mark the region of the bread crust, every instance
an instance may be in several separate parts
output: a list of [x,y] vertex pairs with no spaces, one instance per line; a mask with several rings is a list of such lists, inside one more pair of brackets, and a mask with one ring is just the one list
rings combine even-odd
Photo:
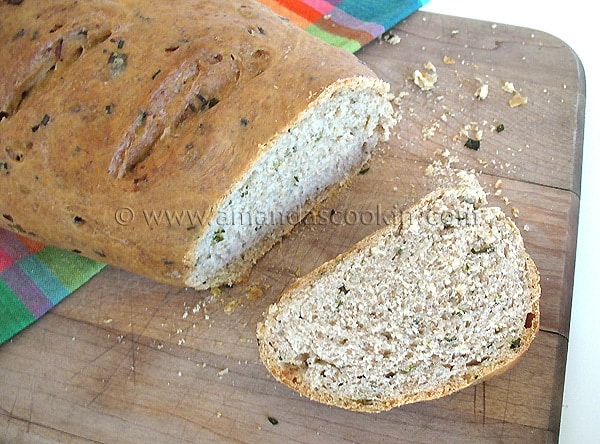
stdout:
[[[0,225],[34,238],[172,285],[185,285],[192,265],[188,255],[227,194],[269,146],[268,142],[284,131],[329,87],[341,79],[359,78],[377,83],[375,74],[350,54],[321,42],[254,1],[178,0],[167,2],[156,0],[87,1],[63,0],[51,2],[0,3],[0,64],[4,67],[0,76]],[[152,224],[152,213],[165,210],[193,214],[191,222]]]
[[[262,361],[275,378],[307,398],[330,405],[350,410],[366,412],[379,412],[410,403],[436,399],[490,379],[511,369],[528,350],[540,327],[540,313],[539,300],[541,295],[540,278],[538,270],[534,262],[527,252],[523,250],[522,255],[525,265],[527,290],[525,295],[532,300],[532,309],[526,320],[526,326],[520,339],[520,343],[511,356],[490,364],[480,363],[471,367],[471,371],[464,375],[458,375],[432,390],[419,393],[408,393],[395,398],[367,400],[367,401],[339,397],[325,391],[313,390],[303,378],[303,372],[300,367],[292,365],[281,365],[268,342],[269,335],[264,320],[257,324],[257,334],[259,354]],[[357,243],[353,247],[294,282],[284,290],[276,302],[265,312],[264,317],[272,319],[276,317],[278,312],[294,297],[294,293],[300,288],[309,287],[326,273],[334,269],[336,265],[352,255],[375,244],[375,239],[385,232],[400,232],[403,227],[403,215],[400,215],[389,225],[373,233]],[[425,197],[404,213],[409,214],[428,205],[439,198],[445,189],[438,189]],[[505,221],[514,231],[519,232],[518,228],[508,216]]]

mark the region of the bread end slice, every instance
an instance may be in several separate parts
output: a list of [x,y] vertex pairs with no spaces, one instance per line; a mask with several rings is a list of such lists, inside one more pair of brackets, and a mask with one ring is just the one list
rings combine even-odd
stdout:
[[518,228],[500,209],[486,206],[485,193],[473,175],[460,172],[459,183],[433,192],[400,216],[391,224],[361,241],[352,249],[320,267],[288,288],[268,310],[257,328],[260,357],[275,378],[312,400],[352,410],[374,412],[409,403],[442,397],[507,370],[526,352],[539,329],[539,276],[536,266],[526,251]]

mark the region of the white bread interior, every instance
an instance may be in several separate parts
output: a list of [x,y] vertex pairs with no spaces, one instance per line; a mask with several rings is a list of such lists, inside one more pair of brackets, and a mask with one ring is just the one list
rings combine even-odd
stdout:
[[355,247],[292,285],[266,313],[257,330],[261,358],[276,378],[311,399],[352,410],[379,411],[403,404],[444,396],[509,368],[528,348],[539,327],[539,275],[533,262],[526,252],[518,228],[499,208],[487,207],[485,193],[473,175],[459,172],[460,184],[431,193],[391,224],[362,241]]
[[248,273],[253,264],[303,217],[318,202],[326,197],[335,185],[342,184],[367,161],[373,148],[377,143],[388,139],[390,129],[395,123],[388,84],[375,78],[356,77],[341,80],[329,86],[289,128],[260,148],[265,154],[253,165],[223,200],[198,242],[188,256],[188,260],[195,265],[185,284],[198,289],[203,289],[224,284],[232,284]]

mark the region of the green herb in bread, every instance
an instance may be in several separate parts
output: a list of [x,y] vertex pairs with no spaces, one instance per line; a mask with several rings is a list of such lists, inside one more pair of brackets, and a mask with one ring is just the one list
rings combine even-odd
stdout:
[[260,357],[275,378],[313,400],[349,409],[363,411],[381,411],[400,405],[445,396],[510,368],[529,347],[539,327],[539,276],[535,265],[526,251],[518,228],[499,208],[486,206],[486,196],[473,174],[459,173],[459,183],[432,192],[392,223],[358,243],[355,247],[302,278],[282,293],[278,302],[269,307],[257,329]]

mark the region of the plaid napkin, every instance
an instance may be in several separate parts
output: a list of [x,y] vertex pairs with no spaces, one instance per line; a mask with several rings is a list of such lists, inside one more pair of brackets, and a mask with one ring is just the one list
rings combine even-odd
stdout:
[[105,265],[82,257],[74,253],[43,245],[7,230],[0,228],[0,344],[35,321],[64,298],[82,285],[102,269]]
[[[63,299],[90,279],[103,268],[104,264],[92,261],[74,253],[43,245],[13,232],[0,228],[0,344],[8,340],[17,333],[34,322]],[[427,0],[258,0],[280,15],[287,18],[303,29],[330,44],[354,52],[378,37],[429,1]]]
[[285,17],[306,31],[332,45],[341,47],[351,52],[355,52],[359,49],[378,37],[418,9],[426,4],[430,0],[281,0],[259,0],[281,16]]

